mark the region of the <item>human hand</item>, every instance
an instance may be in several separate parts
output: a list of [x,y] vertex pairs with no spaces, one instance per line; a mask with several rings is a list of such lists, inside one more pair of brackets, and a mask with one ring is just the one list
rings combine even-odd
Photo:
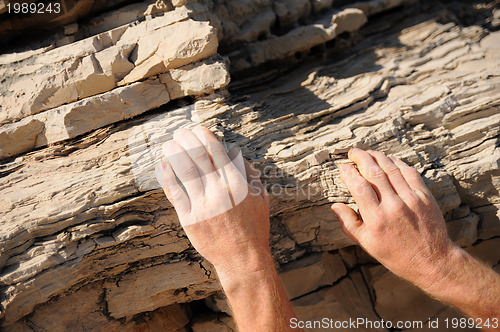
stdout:
[[388,158],[383,153],[374,151],[365,151],[356,148],[349,151],[349,157],[358,167],[359,171],[346,163],[342,168],[340,174],[342,180],[349,190],[358,205],[361,218],[345,204],[335,203],[332,208],[339,218],[343,231],[354,240],[366,251],[395,274],[427,290],[442,277],[442,273],[438,273],[441,266],[458,249],[448,237],[444,219],[432,195],[415,169],[396,158]]
[[223,146],[208,129],[198,126],[192,130],[180,129],[175,132],[172,140],[164,144],[163,151],[165,160],[157,171],[157,175],[167,197],[176,210],[181,224],[195,249],[205,258],[213,264],[219,274],[244,269],[260,269],[259,264],[269,263],[270,252],[268,240],[270,228],[269,221],[269,202],[267,192],[261,183],[258,172],[240,155],[231,160]]

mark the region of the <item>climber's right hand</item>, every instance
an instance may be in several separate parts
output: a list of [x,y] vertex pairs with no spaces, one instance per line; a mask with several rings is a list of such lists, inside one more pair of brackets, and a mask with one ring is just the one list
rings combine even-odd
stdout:
[[445,261],[459,249],[449,239],[443,217],[432,195],[417,171],[397,158],[389,158],[381,152],[362,150],[354,147],[347,156],[357,165],[359,170],[348,164],[343,165],[340,174],[342,180],[349,190],[358,206],[361,218],[348,205],[337,203],[332,205],[332,210],[338,215],[343,231],[365,250],[395,274],[414,283],[425,290],[442,278],[442,268]]

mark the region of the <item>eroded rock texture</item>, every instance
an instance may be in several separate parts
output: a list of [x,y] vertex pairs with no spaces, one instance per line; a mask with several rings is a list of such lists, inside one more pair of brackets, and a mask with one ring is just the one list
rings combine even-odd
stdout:
[[80,1],[94,7],[79,14],[95,13],[77,25],[71,18],[50,23],[59,27],[54,37],[1,54],[0,171],[0,324],[5,331],[74,331],[93,330],[124,331],[236,331],[230,310],[212,267],[192,249],[172,209],[153,177],[152,169],[160,147],[172,128],[201,122],[229,143],[236,143],[260,171],[271,195],[271,248],[286,288],[300,319],[314,319],[427,320],[432,317],[461,317],[452,309],[437,302],[385,270],[344,235],[329,208],[331,202],[355,203],[338,177],[338,166],[351,146],[375,149],[400,157],[419,170],[438,201],[453,240],[499,271],[500,207],[500,50],[499,13],[492,2],[451,2],[444,4],[423,0],[315,1],[300,0],[199,2],[178,0],[135,3],[106,12],[101,2]]

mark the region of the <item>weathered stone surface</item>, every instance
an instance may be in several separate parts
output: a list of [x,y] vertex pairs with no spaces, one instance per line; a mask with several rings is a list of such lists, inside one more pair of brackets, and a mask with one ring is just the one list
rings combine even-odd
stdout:
[[[139,50],[139,54],[145,58],[139,57],[136,67],[155,51],[156,41],[164,39],[168,36],[176,36],[177,40],[169,39],[168,47],[164,46],[158,56],[166,56],[162,60],[168,68],[175,68],[209,56],[216,52],[217,39],[208,23],[187,20],[188,11],[184,8],[171,12],[157,19],[146,21],[132,27],[123,26],[77,42],[45,52],[34,58],[32,53],[19,61],[19,56],[5,59],[2,66],[13,85],[3,85],[0,89],[2,93],[0,123],[5,123],[83,98],[111,90],[131,72],[136,79],[127,78],[121,84],[134,82],[146,78],[159,72],[143,64],[138,68],[134,68],[134,64],[129,61],[132,50]],[[183,30],[190,31],[188,35],[178,32]],[[144,71],[143,75],[135,75],[139,71]],[[149,62],[152,68],[157,64]],[[204,39],[206,44],[201,44]]]
[[[217,281],[210,277],[210,274],[205,274],[200,267],[188,262],[179,262],[150,267],[144,270],[140,270],[125,275],[114,283],[110,283],[106,288],[106,300],[109,312],[112,317],[117,318],[134,315],[143,312],[149,311],[178,302],[187,302],[206,297],[221,288]],[[179,292],[181,288],[187,288],[187,290]],[[140,298],[136,294],[141,294]]]
[[224,315],[220,315],[215,317],[211,316],[212,317],[204,317],[200,319],[196,319],[194,323],[193,323],[191,327],[194,332],[234,332],[238,331],[236,324],[232,318],[228,316]]
[[140,320],[120,321],[110,319],[106,312],[101,309],[103,295],[106,290],[102,287],[102,283],[94,283],[85,286],[73,293],[61,296],[39,307],[34,314],[30,316],[29,321],[30,328],[20,322],[6,328],[6,331],[19,331],[48,330],[56,332],[74,331],[93,330],[118,332],[121,331],[167,331],[172,332],[177,331],[189,323],[189,317],[184,307],[178,304],[160,308],[154,311],[146,313]]
[[0,156],[5,157],[9,157],[24,152],[29,151],[35,148],[38,135],[44,130],[44,123],[34,118],[27,118],[5,128],[0,128]]
[[[258,66],[270,61],[280,60],[292,56],[298,52],[302,52],[307,51],[315,46],[323,44],[333,39],[338,35],[344,32],[351,32],[360,28],[367,20],[363,12],[357,9],[347,9],[339,13],[329,14],[320,19],[319,23],[299,27],[282,36],[270,38],[264,41],[254,43],[247,46],[242,50],[231,55],[231,59],[235,64],[233,67],[235,71],[242,71],[247,70],[253,66]],[[242,60],[243,56],[249,60]]]
[[[237,143],[260,171],[271,194],[271,247],[278,266],[288,266],[286,282],[298,297],[294,303],[302,319],[365,317],[377,320],[369,294],[376,289],[379,309],[387,315],[391,289],[402,288],[384,274],[362,279],[358,266],[377,263],[358,248],[341,249],[354,243],[344,235],[329,208],[331,201],[356,205],[338,176],[338,164],[345,161],[345,153],[353,146],[376,149],[400,157],[419,170],[436,198],[454,240],[472,251],[492,253],[486,260],[500,270],[495,249],[500,230],[498,192],[500,177],[498,144],[500,68],[496,33],[483,27],[448,21],[441,3],[422,0],[423,7],[403,8],[372,20],[371,14],[412,1],[368,0],[336,11],[328,1],[314,1],[310,10],[302,0],[295,3],[300,12],[320,13],[302,20],[302,14],[288,14],[289,26],[279,24],[272,1],[246,1],[199,4],[195,1],[173,3],[177,9],[143,18],[137,8],[130,11],[130,18],[95,25],[100,34],[83,39],[90,30],[82,23],[73,43],[60,47],[54,45],[0,57],[3,102],[20,91],[28,92],[7,109],[2,101],[2,149],[17,158],[4,159],[0,165],[0,287],[2,330],[57,330],[58,325],[71,328],[78,324],[112,330],[164,330],[165,325],[178,329],[223,328],[215,319],[185,323],[190,308],[231,313],[213,274],[190,246],[172,208],[155,183],[152,170],[159,148],[176,127],[202,123],[229,142]],[[222,62],[192,58],[193,63],[170,69],[153,56],[160,41],[148,37],[160,31],[174,31],[177,24],[199,26],[206,36],[217,35],[222,47],[218,51],[231,58],[233,68],[250,68],[225,91],[156,108],[168,98],[209,93],[227,84],[228,73],[222,71]],[[370,18],[355,40],[360,43],[347,53],[339,54],[346,37],[324,45],[325,30],[337,36],[340,28],[356,29],[366,17]],[[112,88],[138,66],[144,66],[138,82]],[[195,300],[173,316],[181,318],[177,323],[162,319],[176,304]],[[293,69],[282,56],[295,58],[295,49],[307,60]],[[412,312],[425,313],[420,304],[411,301],[405,304]],[[255,55],[267,75],[257,77]],[[202,85],[200,77],[211,75],[213,87]],[[41,321],[51,312],[65,318]],[[281,45],[285,48],[269,55],[265,51]],[[158,78],[156,64],[169,73]],[[297,286],[297,275],[311,277]],[[215,42],[211,39],[200,38],[202,46]],[[89,300],[77,309],[79,296]],[[82,324],[83,311],[93,313]],[[307,263],[311,257],[329,257],[313,262]],[[453,316],[448,310],[434,317]],[[340,268],[330,271],[328,261]],[[155,111],[143,113],[150,106]]]
[[431,316],[432,318],[448,306],[431,298],[415,286],[408,282],[396,276],[382,266],[375,267],[364,268],[368,275],[368,279],[372,282],[371,286],[374,292],[375,299],[375,311],[381,318],[387,321],[391,321],[395,325],[398,320],[407,321],[427,321]]
[[[137,56],[135,62],[135,68],[117,84],[121,85],[126,84],[140,80],[156,74],[162,73],[169,69],[177,68],[185,65],[208,57],[216,53],[218,44],[216,33],[211,25],[207,22],[200,22],[189,20],[157,29],[143,38],[139,38],[137,44]],[[168,36],[168,40],[164,38]]]
[[[369,291],[363,281],[361,275],[357,272],[352,272],[350,276],[343,279],[336,285],[322,289],[292,301],[292,304],[299,319],[305,321],[317,321],[320,323],[314,328],[308,328],[307,331],[324,331],[320,324],[323,318],[335,321],[344,321],[355,320],[361,317],[371,321],[378,321],[378,318],[372,309]],[[359,331],[384,331],[384,329],[368,328],[360,326]]]
[[175,69],[169,70],[167,73],[160,75],[160,81],[166,85],[170,98],[175,99],[187,96],[196,96],[213,93],[216,90],[226,87],[229,83],[230,78],[227,66],[221,58],[212,58],[207,60],[194,63]]
[[293,299],[309,293],[323,286],[331,285],[340,278],[344,276],[347,272],[343,262],[338,254],[325,253],[315,254],[285,265],[280,271],[280,277],[284,285],[286,291],[289,298]]
[[[161,106],[170,100],[166,87],[157,80],[150,80],[115,89],[109,92],[88,98],[28,117],[20,121],[0,127],[0,134],[6,137],[1,141],[0,146],[2,150],[0,157],[9,156],[28,151],[34,147],[38,147],[78,136],[100,127],[135,116],[151,109]],[[20,144],[12,145],[13,140],[18,140]]]

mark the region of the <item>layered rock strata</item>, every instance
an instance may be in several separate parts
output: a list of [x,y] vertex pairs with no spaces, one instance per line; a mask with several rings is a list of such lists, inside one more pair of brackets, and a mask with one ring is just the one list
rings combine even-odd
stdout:
[[[378,0],[354,3],[345,0],[340,7],[328,1],[225,2],[214,11],[214,3],[174,2],[164,6],[144,2],[103,14],[79,27],[71,44],[0,56],[2,80],[0,195],[0,257],[1,327],[7,331],[127,330],[204,331],[232,331],[236,329],[213,268],[195,252],[179,224],[175,212],[153,179],[152,170],[161,145],[173,128],[201,123],[216,132],[225,142],[237,144],[260,171],[271,196],[271,248],[287,291],[300,319],[357,318],[393,320],[459,317],[458,313],[430,299],[377,264],[344,235],[329,208],[331,202],[355,203],[338,176],[338,166],[352,146],[375,149],[400,157],[419,170],[437,200],[454,241],[499,270],[500,204],[499,134],[500,130],[500,34],[487,26],[446,20],[447,7],[425,1],[407,8],[413,1]],[[337,55],[347,34],[356,30],[356,46]],[[263,84],[261,73],[269,66],[275,66],[280,76]],[[237,77],[228,93],[230,73]]]

